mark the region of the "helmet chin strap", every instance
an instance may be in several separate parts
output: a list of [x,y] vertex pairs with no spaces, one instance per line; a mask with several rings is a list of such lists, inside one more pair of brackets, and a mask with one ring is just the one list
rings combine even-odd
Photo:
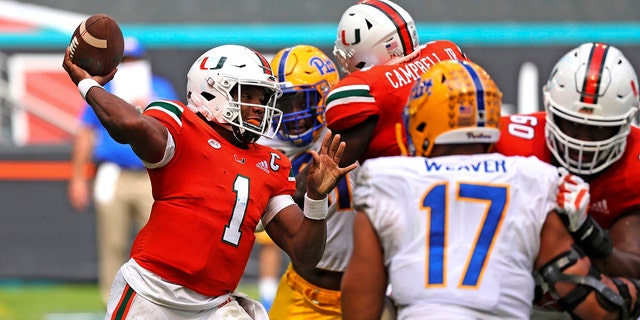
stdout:
[[258,140],[260,136],[251,132],[247,130],[242,130],[238,127],[234,126],[230,126],[233,128],[231,128],[235,138],[240,142],[245,144],[254,143]]

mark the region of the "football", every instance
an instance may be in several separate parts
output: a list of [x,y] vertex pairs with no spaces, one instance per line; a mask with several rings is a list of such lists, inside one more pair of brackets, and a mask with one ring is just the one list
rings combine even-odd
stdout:
[[70,57],[73,63],[86,70],[89,74],[102,76],[106,75],[116,68],[122,59],[124,48],[124,40],[122,32],[117,22],[112,18],[105,14],[95,14],[82,21],[73,34],[69,45],[70,49]]

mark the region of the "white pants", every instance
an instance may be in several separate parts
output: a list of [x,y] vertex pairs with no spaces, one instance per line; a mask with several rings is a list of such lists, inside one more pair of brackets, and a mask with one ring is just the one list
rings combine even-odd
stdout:
[[188,308],[179,309],[165,306],[155,303],[142,296],[137,294],[126,282],[121,272],[118,272],[114,280],[109,299],[105,320],[171,320],[175,319],[196,320],[268,320],[267,312],[261,304],[242,293],[234,292],[225,300],[218,304],[205,309],[195,308],[194,309]]

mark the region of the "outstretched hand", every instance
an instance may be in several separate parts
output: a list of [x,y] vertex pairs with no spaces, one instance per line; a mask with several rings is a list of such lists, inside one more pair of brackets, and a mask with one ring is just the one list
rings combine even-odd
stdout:
[[69,47],[67,47],[63,61],[62,66],[68,74],[70,78],[76,86],[82,79],[92,78],[101,85],[104,85],[112,79],[115,75],[117,68],[108,74],[104,76],[91,76],[88,72],[72,62],[70,55],[70,51]]
[[339,133],[332,137],[331,131],[327,130],[319,153],[313,150],[310,151],[313,157],[313,161],[309,165],[307,177],[307,196],[312,199],[323,199],[330,191],[334,189],[339,179],[357,167],[357,162],[340,169],[339,164],[347,143],[341,141]]

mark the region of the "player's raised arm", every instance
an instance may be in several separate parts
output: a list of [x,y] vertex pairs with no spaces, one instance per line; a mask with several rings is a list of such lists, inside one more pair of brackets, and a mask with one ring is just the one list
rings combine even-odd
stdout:
[[167,129],[155,119],[142,115],[140,110],[125,101],[103,89],[102,86],[111,80],[118,69],[113,70],[104,76],[97,75],[91,76],[88,72],[72,62],[69,48],[67,48],[63,62],[63,67],[71,79],[78,87],[82,96],[92,107],[103,125],[116,141],[129,144],[144,162],[155,163],[162,159],[167,141]]

